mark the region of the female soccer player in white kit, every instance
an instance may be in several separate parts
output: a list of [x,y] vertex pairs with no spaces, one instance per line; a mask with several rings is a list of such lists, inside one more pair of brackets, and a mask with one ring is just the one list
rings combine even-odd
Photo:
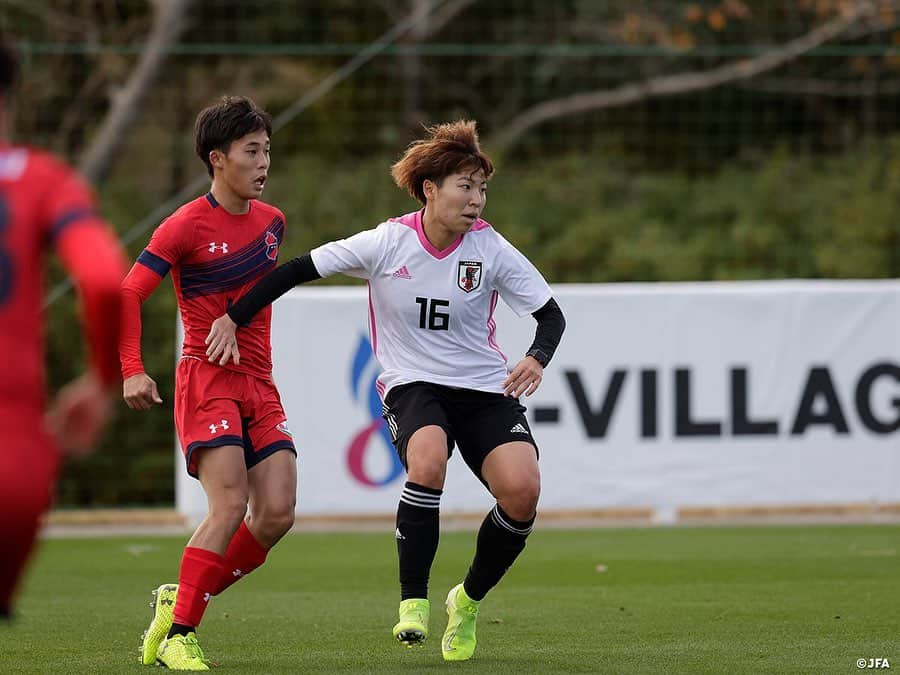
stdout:
[[[424,642],[429,630],[428,578],[439,539],[439,508],[448,459],[455,444],[467,464],[497,500],[480,527],[474,559],[463,582],[450,589],[446,603],[449,621],[440,646],[445,660],[468,660],[476,649],[475,626],[480,602],[523,550],[534,523],[540,488],[537,447],[518,397],[534,393],[563,333],[565,321],[546,281],[531,263],[480,216],[485,205],[487,183],[493,172],[492,160],[480,150],[475,122],[461,121],[430,128],[428,138],[412,143],[392,169],[393,178],[425,207],[339,241],[327,243],[271,272],[213,324],[207,340],[209,360],[239,361],[235,331],[249,322],[253,315],[297,284],[339,273],[365,278],[369,286],[371,343],[383,370],[377,383],[391,437],[409,475],[398,504],[396,534],[399,557],[401,601],[393,636],[408,646]],[[520,317],[531,312],[538,322],[535,339],[527,354],[511,368],[495,339],[494,310],[500,296]]]

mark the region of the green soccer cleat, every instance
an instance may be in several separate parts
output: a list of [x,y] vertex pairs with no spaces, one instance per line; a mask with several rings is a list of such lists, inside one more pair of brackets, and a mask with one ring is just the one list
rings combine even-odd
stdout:
[[173,670],[194,671],[206,671],[210,669],[206,662],[205,657],[194,632],[190,632],[186,635],[175,635],[162,641],[159,647],[156,657],[156,662],[161,665]]
[[430,604],[428,600],[415,598],[401,601],[399,608],[399,622],[393,627],[393,634],[396,639],[408,647],[419,645],[424,642],[427,636],[430,611]]
[[173,615],[178,586],[174,584],[164,584],[152,592],[153,598],[149,606],[154,609],[152,622],[142,636],[141,655],[141,661],[143,665],[152,665],[156,663],[158,647],[165,638],[173,622]]
[[463,584],[459,584],[449,591],[446,602],[448,617],[448,624],[442,639],[441,647],[444,660],[451,661],[461,661],[470,659],[475,651],[476,643],[476,622],[480,601],[476,601],[469,598],[464,589]]

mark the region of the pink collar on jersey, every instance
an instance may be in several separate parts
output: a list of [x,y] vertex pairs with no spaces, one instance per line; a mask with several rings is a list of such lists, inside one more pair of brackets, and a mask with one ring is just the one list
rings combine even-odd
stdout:
[[[464,234],[459,237],[445,249],[437,249],[428,239],[424,231],[423,220],[424,208],[420,210],[390,219],[391,222],[398,222],[416,231],[419,240],[423,248],[432,256],[437,259],[444,259],[455,251],[461,244],[465,235]],[[470,231],[478,231],[492,226],[489,223],[479,218],[473,225]]]

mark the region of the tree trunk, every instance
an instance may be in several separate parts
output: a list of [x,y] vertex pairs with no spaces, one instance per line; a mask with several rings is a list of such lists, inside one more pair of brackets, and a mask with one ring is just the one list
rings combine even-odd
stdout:
[[142,102],[155,80],[171,46],[177,42],[186,24],[186,14],[193,0],[154,0],[154,23],[145,48],[124,87],[112,95],[112,104],[94,139],[82,157],[79,167],[80,172],[92,183],[100,183],[105,177],[128,132],[140,116]]

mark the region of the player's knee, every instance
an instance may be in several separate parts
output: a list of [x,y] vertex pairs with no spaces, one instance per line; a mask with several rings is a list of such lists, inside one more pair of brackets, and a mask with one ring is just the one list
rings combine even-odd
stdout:
[[417,448],[416,452],[407,454],[407,461],[408,477],[411,482],[427,487],[437,489],[443,489],[447,463],[446,451],[429,448]]
[[525,522],[530,520],[536,515],[537,500],[529,500],[517,499],[515,500],[510,500],[505,503],[500,503],[501,507],[506,514],[511,518],[518,521]]
[[525,481],[497,496],[498,502],[505,513],[517,521],[528,521],[535,515],[540,493],[540,481],[534,479]]
[[272,516],[270,527],[274,536],[279,538],[288,532],[293,527],[295,520],[295,511],[292,505],[290,508],[281,509]]
[[279,539],[293,527],[295,520],[295,505],[292,501],[279,504],[269,504],[260,509],[259,513],[254,513],[253,517],[256,529],[272,544]]
[[228,529],[236,530],[240,525],[247,513],[247,497],[238,491],[234,491],[211,503],[208,517]]
[[411,482],[427,487],[437,489],[443,489],[446,470],[446,463],[438,461],[421,461],[409,466],[408,477]]

